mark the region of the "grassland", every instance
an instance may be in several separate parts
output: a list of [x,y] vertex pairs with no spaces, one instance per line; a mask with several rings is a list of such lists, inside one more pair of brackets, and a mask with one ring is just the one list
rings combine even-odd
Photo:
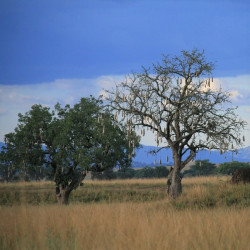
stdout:
[[49,182],[31,183],[0,184],[0,212],[1,216],[0,227],[0,249],[250,249],[250,185],[231,185],[226,177],[205,177],[197,178],[183,179],[183,195],[175,201],[166,197],[165,180],[158,179],[150,180],[102,181],[88,181],[71,195],[69,206],[57,206],[54,195],[54,184]]

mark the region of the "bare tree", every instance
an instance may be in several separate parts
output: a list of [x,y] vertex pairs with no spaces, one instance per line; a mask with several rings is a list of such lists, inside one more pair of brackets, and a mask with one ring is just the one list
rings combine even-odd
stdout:
[[246,122],[238,118],[234,111],[237,109],[230,104],[230,93],[215,88],[212,72],[214,68],[214,64],[206,61],[204,53],[196,50],[189,51],[182,51],[180,56],[176,57],[164,56],[160,64],[154,64],[152,68],[143,68],[142,73],[134,73],[130,75],[122,82],[116,85],[116,89],[108,91],[110,104],[111,108],[117,112],[116,116],[121,118],[132,126],[141,128],[141,134],[145,136],[145,128],[153,132],[157,143],[160,147],[159,149],[170,147],[173,153],[174,165],[169,194],[174,198],[178,197],[182,192],[180,172],[195,156],[199,149],[216,149],[223,153],[228,150],[235,150],[242,145],[241,134],[241,130],[245,128]]

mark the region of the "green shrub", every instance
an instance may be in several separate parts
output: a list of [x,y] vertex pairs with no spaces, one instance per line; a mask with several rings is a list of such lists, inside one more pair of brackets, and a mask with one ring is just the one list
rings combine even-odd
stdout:
[[242,168],[250,167],[249,163],[240,162],[234,161],[236,162],[229,162],[223,163],[216,169],[216,173],[218,174],[227,175],[232,175],[237,169]]
[[209,162],[209,160],[197,160],[199,161],[195,161],[195,165],[192,165],[189,170],[185,170],[183,174],[185,177],[192,176],[206,176],[215,174],[215,170],[216,168],[215,164]]

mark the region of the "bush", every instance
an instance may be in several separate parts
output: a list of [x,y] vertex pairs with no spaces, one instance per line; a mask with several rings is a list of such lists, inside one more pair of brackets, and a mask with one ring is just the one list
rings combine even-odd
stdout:
[[233,175],[233,173],[237,170],[241,168],[249,168],[250,166],[248,163],[240,162],[234,161],[236,162],[227,162],[222,164],[216,169],[216,173],[224,175]]
[[166,167],[162,166],[158,166],[154,168],[152,167],[146,167],[139,169],[136,170],[132,168],[125,168],[121,169],[116,172],[115,172],[111,169],[105,171],[101,173],[97,172],[92,172],[92,174],[91,178],[94,179],[104,180],[117,179],[123,179],[142,178],[165,178],[169,175],[169,171]]
[[97,172],[93,171],[91,174],[91,179],[105,180],[109,180],[117,178],[116,177],[116,173],[112,170],[114,169],[106,169],[105,171],[101,172]]
[[185,176],[206,176],[215,174],[215,170],[216,168],[215,164],[209,162],[209,160],[198,160],[200,161],[195,161],[195,165],[192,165],[189,170],[185,170],[183,174]]
[[167,167],[162,166],[158,166],[157,168],[156,166],[154,170],[155,174],[155,178],[167,178],[167,177],[169,173],[169,169],[168,171]]
[[154,168],[150,167],[147,167],[137,170],[136,169],[135,178],[163,178],[168,176],[169,171],[166,167],[162,166],[159,166]]
[[147,167],[137,170],[136,171],[135,178],[154,178],[154,169],[149,167]]
[[135,169],[131,168],[125,168],[120,170],[116,173],[116,177],[119,179],[130,179],[134,178],[136,171]]
[[234,173],[232,177],[232,182],[236,184],[237,184],[241,182],[246,183],[250,183],[250,168],[239,168],[241,169],[237,169]]

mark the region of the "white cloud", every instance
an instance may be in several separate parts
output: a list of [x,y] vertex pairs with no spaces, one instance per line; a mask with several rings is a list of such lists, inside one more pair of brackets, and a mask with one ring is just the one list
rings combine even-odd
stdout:
[[[116,83],[120,82],[125,79],[123,75],[116,76],[102,76],[92,79],[58,79],[52,82],[24,85],[0,85],[0,141],[3,141],[4,134],[12,132],[17,124],[17,114],[27,112],[33,104],[41,104],[48,107],[53,107],[58,101],[63,105],[67,104],[71,105],[79,101],[81,97],[87,97],[91,95],[98,97],[101,93],[105,98],[106,94],[103,89],[110,89],[114,87]],[[232,105],[239,105],[239,110],[237,111],[241,118],[247,121],[248,125],[246,133],[246,145],[250,145],[250,119],[249,115],[250,109],[250,75],[220,78],[214,79],[214,82],[211,86],[211,88],[218,88],[221,86],[223,90],[229,91],[232,95]],[[155,141],[151,134],[142,138],[142,143],[149,145],[154,145]]]
[[0,85],[0,141],[3,141],[4,135],[12,131],[17,124],[17,113],[24,113],[28,111],[33,104],[41,104],[48,107],[53,107],[58,102],[63,105],[68,104],[72,105],[79,101],[81,97],[87,97],[91,95],[97,97],[101,94],[106,94],[102,89],[108,89],[114,86],[116,82],[123,78],[123,76],[102,76],[92,79],[58,79],[52,82],[22,85]]
[[204,90],[208,88],[212,90],[213,91],[217,91],[221,89],[223,91],[227,91],[231,100],[234,106],[235,105],[250,105],[250,75],[244,75],[242,76],[228,77],[218,78],[214,78],[212,83],[210,80],[210,87],[206,86],[205,88],[204,86]]
[[222,87],[228,89],[235,89],[250,90],[250,75],[238,75],[240,76],[230,77],[226,77],[220,78],[221,84],[222,82]]
[[230,92],[230,98],[235,101],[239,100],[237,99],[239,98],[243,98],[243,95],[238,92],[240,91],[236,90],[232,90],[228,92]]
[[223,90],[228,90],[231,95],[231,101],[232,99],[234,105],[250,105],[250,75],[242,75],[238,76],[232,77],[227,77],[219,78],[219,83],[220,83]]
[[116,84],[114,77],[110,76],[103,76],[99,78],[97,82],[97,86],[98,86],[104,89],[109,89],[115,86],[115,82]]
[[105,90],[101,90],[99,93],[99,96],[103,98],[101,99],[107,100],[109,96],[109,95]]

